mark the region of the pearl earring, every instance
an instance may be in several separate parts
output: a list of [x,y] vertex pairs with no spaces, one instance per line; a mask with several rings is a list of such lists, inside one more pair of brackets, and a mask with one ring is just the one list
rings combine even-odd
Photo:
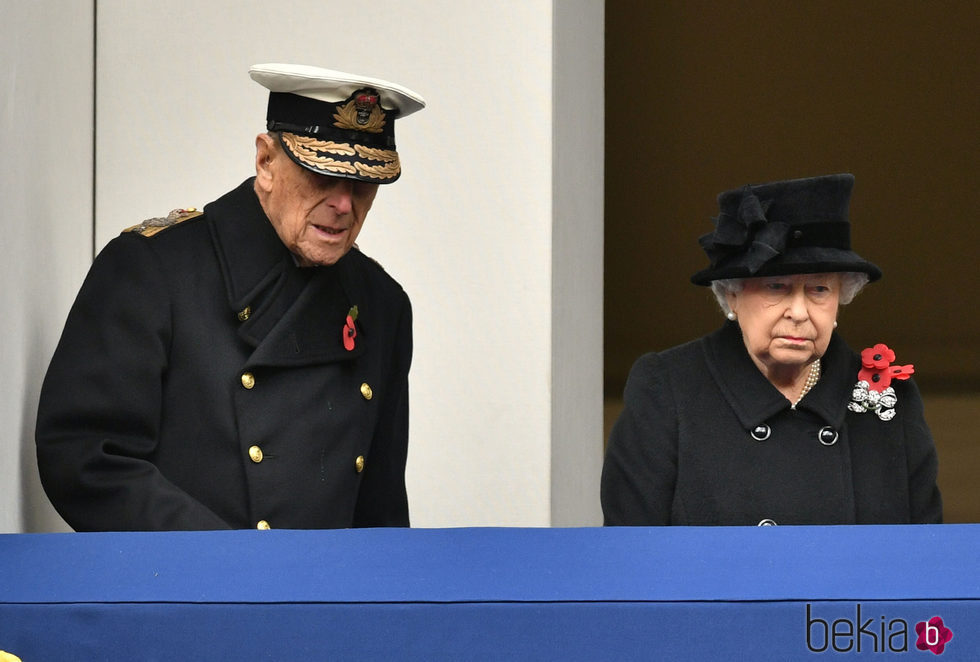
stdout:
[[736,321],[737,317],[736,313],[733,311],[729,311],[726,315],[727,319],[731,321]]
[[835,320],[833,324],[833,328],[835,328],[835,330],[838,326],[838,322]]

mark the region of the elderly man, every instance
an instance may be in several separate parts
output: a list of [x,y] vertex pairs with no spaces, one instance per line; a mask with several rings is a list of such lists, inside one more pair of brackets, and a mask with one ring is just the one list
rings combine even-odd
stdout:
[[380,184],[392,183],[401,173],[393,135],[395,120],[425,106],[420,96],[395,84],[312,67],[272,64],[252,67],[250,76],[270,90],[266,132],[256,137],[256,176],[198,211],[182,210],[134,226],[109,243],[97,257],[77,297],[42,387],[36,434],[38,462],[44,488],[60,514],[75,530],[142,530],[407,526],[409,521],[404,474],[407,453],[408,375],[412,354],[411,307],[405,291],[354,244]]

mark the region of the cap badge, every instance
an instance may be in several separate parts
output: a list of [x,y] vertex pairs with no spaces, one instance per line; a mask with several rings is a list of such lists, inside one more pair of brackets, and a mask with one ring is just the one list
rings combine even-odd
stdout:
[[349,129],[374,133],[381,133],[386,123],[386,115],[379,104],[380,98],[377,92],[371,89],[363,89],[356,92],[342,105],[336,107],[337,113],[333,116],[335,120],[334,126],[341,129]]

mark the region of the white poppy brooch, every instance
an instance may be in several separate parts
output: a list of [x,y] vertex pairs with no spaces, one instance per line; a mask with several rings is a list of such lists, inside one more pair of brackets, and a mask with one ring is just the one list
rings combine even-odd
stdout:
[[864,349],[861,353],[862,368],[858,374],[858,381],[852,392],[852,400],[848,405],[849,410],[858,413],[874,412],[881,420],[888,421],[894,418],[897,397],[891,383],[893,379],[906,380],[914,373],[914,365],[893,365],[896,355],[887,345],[877,344],[872,347]]

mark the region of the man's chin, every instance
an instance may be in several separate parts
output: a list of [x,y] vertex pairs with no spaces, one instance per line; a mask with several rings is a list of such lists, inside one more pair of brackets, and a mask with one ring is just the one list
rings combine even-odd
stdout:
[[325,251],[294,253],[297,265],[301,267],[330,266],[334,264],[349,252],[349,248],[338,248],[337,250],[324,252]]

